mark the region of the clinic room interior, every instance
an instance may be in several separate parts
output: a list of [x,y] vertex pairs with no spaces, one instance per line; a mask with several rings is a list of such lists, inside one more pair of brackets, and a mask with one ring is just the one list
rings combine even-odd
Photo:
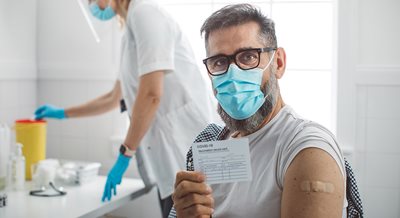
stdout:
[[[400,0],[394,0],[66,0],[28,0],[12,1],[0,0],[0,217],[97,217],[102,218],[217,217],[349,217],[400,218],[400,144],[397,137],[400,132]],[[240,18],[242,12],[255,7],[266,23],[267,32],[252,18]],[[277,174],[275,179],[258,172],[267,159],[263,173]],[[237,23],[221,25],[225,18]],[[246,55],[257,60],[249,64]],[[241,172],[239,177],[229,177],[236,172]],[[222,177],[212,177],[220,172]]]

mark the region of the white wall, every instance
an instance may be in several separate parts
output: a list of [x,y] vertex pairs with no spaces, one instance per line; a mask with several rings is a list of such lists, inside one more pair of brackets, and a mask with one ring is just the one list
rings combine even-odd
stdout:
[[353,164],[364,202],[366,217],[380,217],[391,218],[400,217],[399,207],[400,203],[400,148],[398,138],[400,131],[400,117],[399,113],[400,109],[400,51],[400,15],[397,11],[400,7],[400,1],[396,0],[340,0],[339,7],[338,89],[338,113],[337,132],[339,140],[345,144],[354,147],[355,152]]
[[31,117],[36,104],[36,12],[36,0],[22,0],[20,1],[0,1],[0,122],[12,125],[16,119],[27,118]]

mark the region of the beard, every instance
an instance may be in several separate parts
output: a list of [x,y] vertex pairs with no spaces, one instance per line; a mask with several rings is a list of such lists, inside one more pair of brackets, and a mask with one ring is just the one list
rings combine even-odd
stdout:
[[270,78],[264,86],[261,91],[263,92],[264,96],[267,96],[262,106],[257,110],[255,114],[243,120],[238,120],[234,119],[227,114],[223,109],[219,103],[217,110],[219,115],[226,125],[227,128],[231,131],[237,131],[247,134],[245,135],[255,132],[268,115],[270,115],[274,106],[275,106],[278,94],[277,80],[274,73],[272,71],[270,74]]

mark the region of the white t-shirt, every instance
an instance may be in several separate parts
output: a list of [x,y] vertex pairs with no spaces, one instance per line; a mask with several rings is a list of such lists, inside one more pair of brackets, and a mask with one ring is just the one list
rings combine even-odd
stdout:
[[[345,167],[342,152],[328,130],[317,124],[300,118],[289,106],[285,106],[281,110],[270,122],[261,129],[254,133],[246,136],[249,140],[251,164],[253,177],[251,182],[243,182],[211,185],[215,202],[215,209],[214,216],[218,218],[244,217],[259,218],[280,218],[281,202],[285,173],[293,159],[301,150],[311,147],[316,147],[322,149],[330,154],[336,161],[342,173],[344,179],[343,182],[345,187],[346,181]],[[343,217],[346,217],[347,201],[345,197],[343,212]],[[346,196],[345,189],[343,195]]]
[[161,198],[165,198],[173,192],[173,187],[176,171],[184,169],[186,154],[193,138],[210,122],[213,111],[210,91],[205,80],[201,75],[193,54],[190,44],[181,31],[179,25],[153,0],[136,0],[130,2],[126,23],[126,27],[121,46],[120,79],[122,92],[130,117],[131,115],[138,88],[140,77],[148,73],[161,70],[165,72],[163,95],[151,127],[143,138],[140,145],[145,152],[148,159],[147,165],[154,174],[155,179],[160,191]]

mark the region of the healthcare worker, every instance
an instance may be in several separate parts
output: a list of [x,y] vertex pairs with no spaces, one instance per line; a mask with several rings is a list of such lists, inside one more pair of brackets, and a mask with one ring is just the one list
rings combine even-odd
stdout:
[[184,168],[186,153],[198,131],[204,128],[212,117],[211,95],[204,94],[209,92],[196,63],[190,44],[181,31],[178,25],[165,10],[152,0],[100,0],[89,2],[92,15],[101,20],[113,19],[116,15],[120,17],[125,25],[121,48],[121,56],[119,77],[111,91],[93,100],[81,105],[67,108],[60,108],[50,105],[43,105],[35,111],[36,119],[49,118],[56,118],[61,119],[102,114],[117,107],[122,97],[130,117],[130,125],[125,140],[120,149],[120,154],[115,164],[109,172],[102,200],[111,200],[112,193],[116,194],[116,185],[120,184],[121,180],[136,149],[142,149],[148,158],[150,163],[148,167],[154,174],[155,181],[159,191],[159,195],[163,217],[167,217],[172,205],[171,195],[173,191],[175,174]]

